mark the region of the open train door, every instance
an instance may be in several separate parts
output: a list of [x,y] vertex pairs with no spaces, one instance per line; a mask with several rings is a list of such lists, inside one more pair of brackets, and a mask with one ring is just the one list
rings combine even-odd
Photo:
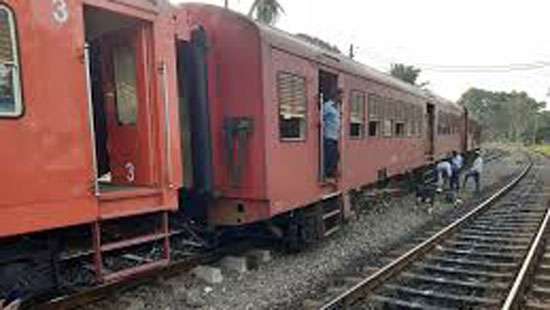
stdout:
[[426,149],[425,153],[428,157],[433,158],[435,149],[434,141],[435,129],[434,131],[435,123],[435,107],[432,103],[427,103],[426,110],[426,126],[427,124],[426,137],[427,141],[426,142]]
[[[326,166],[327,164],[327,156],[325,146],[324,132],[325,128],[323,112],[324,102],[328,100],[329,93],[335,93],[339,88],[338,75],[334,73],[322,70],[319,70],[319,118],[319,130],[318,134],[319,144],[319,182],[324,183],[331,178],[327,176]],[[336,176],[341,168],[341,162],[339,159],[336,170]],[[340,144],[337,148],[341,149]]]
[[152,123],[150,117],[152,112],[149,89],[149,71],[151,66],[149,57],[151,40],[149,33],[151,25],[142,20],[95,7],[85,7],[86,41],[90,47],[88,55],[90,63],[91,94],[96,142],[96,156],[98,163],[99,187],[101,191],[118,190],[136,186],[150,186],[154,184],[152,171],[153,167],[151,150],[152,142]]

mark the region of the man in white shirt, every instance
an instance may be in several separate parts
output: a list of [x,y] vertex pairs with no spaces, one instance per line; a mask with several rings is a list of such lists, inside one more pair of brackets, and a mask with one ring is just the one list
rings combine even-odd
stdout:
[[464,180],[463,187],[465,187],[469,178],[471,177],[474,179],[476,188],[476,192],[479,193],[480,191],[480,179],[483,169],[483,160],[481,156],[481,152],[480,151],[476,151],[476,158],[474,161],[472,166],[468,172],[465,176]]

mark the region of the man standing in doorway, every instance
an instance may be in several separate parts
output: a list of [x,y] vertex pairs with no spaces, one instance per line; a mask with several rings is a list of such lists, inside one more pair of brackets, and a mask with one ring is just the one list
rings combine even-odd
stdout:
[[323,108],[323,121],[324,125],[323,130],[324,160],[324,170],[326,178],[335,178],[337,175],[337,171],[339,159],[339,142],[341,126],[341,119],[340,106],[342,98],[342,92],[340,88],[335,90],[330,90],[328,94],[325,94]]

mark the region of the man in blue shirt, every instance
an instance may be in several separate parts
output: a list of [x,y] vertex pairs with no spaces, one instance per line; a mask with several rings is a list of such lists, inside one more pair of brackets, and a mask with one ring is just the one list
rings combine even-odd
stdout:
[[459,191],[460,189],[459,181],[460,171],[462,169],[463,163],[463,158],[460,153],[456,151],[452,151],[451,165],[452,169],[452,175],[450,180],[450,184],[451,190],[454,190]]
[[325,177],[330,178],[335,178],[337,174],[337,170],[339,158],[339,151],[338,142],[340,137],[341,125],[341,119],[340,106],[342,98],[342,92],[339,88],[338,90],[333,90],[326,94],[324,98],[325,100],[323,106],[323,125],[324,163]]

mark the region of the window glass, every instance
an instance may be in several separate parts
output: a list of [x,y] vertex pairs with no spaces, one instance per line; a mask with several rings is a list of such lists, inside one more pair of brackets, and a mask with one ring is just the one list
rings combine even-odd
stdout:
[[114,64],[115,78],[116,96],[117,116],[119,124],[124,125],[135,125],[137,121],[137,74],[135,56],[135,50],[129,46],[119,46],[114,49]]
[[362,138],[364,134],[364,126],[365,104],[365,93],[358,91],[352,91],[350,96],[351,100],[350,115],[350,136],[356,138]]
[[22,112],[22,104],[21,87],[16,32],[13,14],[7,7],[0,5],[0,116],[11,116],[13,117],[20,116]]
[[305,78],[297,75],[285,72],[279,72],[277,75],[277,87],[279,107],[279,122],[280,138],[284,140],[304,140],[306,134],[307,110],[306,82]]

